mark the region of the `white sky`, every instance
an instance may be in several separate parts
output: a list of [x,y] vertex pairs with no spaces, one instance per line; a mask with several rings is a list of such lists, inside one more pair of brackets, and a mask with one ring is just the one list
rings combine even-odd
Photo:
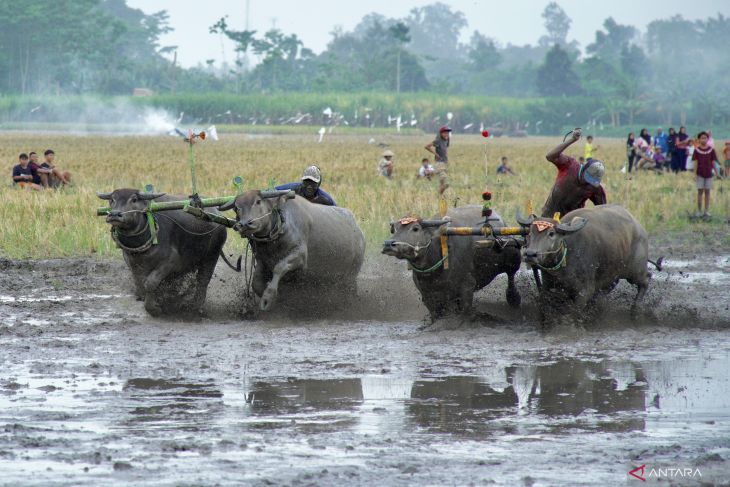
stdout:
[[[347,31],[352,29],[369,12],[377,12],[389,17],[405,17],[411,8],[430,4],[435,1],[401,0],[369,0],[357,2],[346,0],[250,0],[249,28],[263,33],[274,25],[286,33],[296,33],[303,41],[305,46],[318,53],[325,49],[334,26],[339,25]],[[221,16],[229,15],[229,27],[239,31],[245,28],[246,0],[127,0],[127,4],[148,13],[163,10],[168,10],[171,26],[176,30],[162,38],[162,45],[178,45],[178,61],[187,68],[209,59],[222,60],[223,52],[230,63],[235,57],[233,44],[214,35],[209,34],[208,30]],[[568,38],[577,40],[583,48],[593,41],[595,32],[610,15],[619,23],[634,25],[642,31],[651,20],[669,17],[680,14],[688,19],[705,18],[721,13],[730,17],[730,0],[559,0],[558,2],[573,21]],[[496,39],[503,44],[534,44],[545,33],[541,13],[550,0],[481,0],[441,0],[466,15],[469,25],[462,33],[466,42],[474,29]]]

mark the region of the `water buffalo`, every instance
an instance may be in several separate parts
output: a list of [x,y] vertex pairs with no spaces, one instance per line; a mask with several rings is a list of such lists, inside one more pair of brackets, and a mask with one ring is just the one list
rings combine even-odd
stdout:
[[111,210],[106,220],[112,227],[112,236],[122,250],[124,258],[132,273],[138,299],[144,299],[146,311],[154,316],[166,314],[195,314],[201,311],[206,295],[208,286],[227,235],[226,228],[210,222],[206,222],[180,210],[160,212],[154,214],[157,231],[156,236],[158,243],[153,245],[154,237],[145,212],[151,200],[163,201],[186,200],[185,196],[167,196],[163,193],[146,193],[133,189],[118,189],[110,193],[99,193],[97,197],[109,201]]
[[541,309],[543,313],[543,324],[548,317],[546,313],[561,305],[561,297],[572,301],[578,311],[583,311],[587,303],[595,299],[599,293],[608,293],[621,278],[639,287],[631,311],[636,313],[636,307],[646,293],[650,276],[647,269],[648,255],[648,237],[646,231],[626,209],[618,205],[601,205],[590,208],[577,209],[568,213],[558,221],[548,218],[517,218],[521,224],[530,227],[527,247],[523,250],[525,263],[537,266],[550,277],[551,289],[545,286],[541,292]]
[[280,281],[291,283],[292,288],[306,291],[310,296],[314,293],[325,294],[335,290],[340,296],[355,297],[357,288],[356,280],[364,259],[365,239],[351,212],[344,208],[312,203],[288,190],[263,191],[251,190],[240,195],[232,202],[219,208],[223,211],[235,208],[238,223],[232,228],[250,241],[255,259],[255,269],[252,281],[252,289],[260,299],[259,306],[262,310],[269,310],[276,300],[279,290]]
[[[521,260],[519,246],[513,241],[507,240],[505,245],[496,244],[489,249],[476,246],[479,236],[466,236],[448,237],[448,269],[444,269],[440,243],[440,228],[447,220],[423,220],[409,216],[391,224],[392,239],[384,242],[382,253],[408,261],[413,271],[413,279],[432,320],[456,313],[468,314],[471,310],[474,292],[486,286],[499,274],[506,273],[508,278],[507,301],[512,307],[518,307],[521,299],[515,286],[514,277],[520,266]],[[480,206],[471,205],[450,209],[447,213],[448,221],[454,226],[477,226],[484,222]],[[504,227],[504,221],[494,211],[489,222],[495,227]]]

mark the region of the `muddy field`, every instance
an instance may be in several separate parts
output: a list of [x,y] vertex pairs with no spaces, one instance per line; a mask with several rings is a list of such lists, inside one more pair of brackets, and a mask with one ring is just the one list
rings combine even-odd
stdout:
[[208,317],[193,323],[151,319],[131,294],[131,284],[123,264],[116,261],[68,260],[0,263],[0,485],[524,485],[641,485],[628,471],[645,464],[644,477],[679,485],[730,485],[730,250],[693,252],[664,247],[667,270],[655,274],[642,321],[633,323],[628,313],[633,290],[622,283],[604,304],[602,322],[586,330],[565,325],[544,335],[538,331],[533,286],[526,271],[519,274],[524,307],[516,313],[504,304],[504,279],[478,294],[478,308],[501,319],[424,326],[425,309],[420,303],[403,264],[370,255],[356,304],[325,319],[288,310],[243,321],[235,312],[240,278],[220,266],[209,291]]

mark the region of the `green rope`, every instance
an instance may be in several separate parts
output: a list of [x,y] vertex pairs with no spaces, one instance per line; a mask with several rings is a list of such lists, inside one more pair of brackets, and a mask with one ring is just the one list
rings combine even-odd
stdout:
[[568,247],[563,244],[563,254],[561,259],[558,263],[558,264],[552,267],[545,267],[539,264],[537,264],[538,267],[544,270],[553,271],[557,270],[564,266],[566,262],[567,252],[567,248]]
[[433,272],[443,265],[446,260],[447,260],[448,256],[449,255],[446,255],[435,264],[427,269],[420,269],[416,267],[412,264],[410,264],[410,266],[414,272],[421,273],[429,273]]

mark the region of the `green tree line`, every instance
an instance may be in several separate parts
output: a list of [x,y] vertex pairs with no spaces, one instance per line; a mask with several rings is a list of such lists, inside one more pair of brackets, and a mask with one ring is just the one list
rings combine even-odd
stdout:
[[[640,123],[716,125],[730,125],[730,57],[725,46],[730,45],[730,20],[720,14],[692,22],[680,16],[650,21],[643,31],[607,18],[585,49],[569,37],[572,20],[557,2],[548,2],[542,14],[546,30],[536,45],[503,44],[486,33],[473,32],[468,42],[461,41],[467,22],[464,14],[440,2],[412,9],[404,18],[391,18],[375,13],[368,14],[349,32],[335,27],[325,50],[320,55],[307,48],[296,34],[274,29],[263,32],[236,29],[225,16],[209,27],[210,42],[217,42],[216,36],[225,36],[235,44],[235,61],[224,65],[211,60],[190,68],[182,68],[176,61],[176,46],[160,46],[160,37],[171,30],[166,11],[149,14],[129,7],[124,0],[0,0],[0,95],[128,95],[136,88],[147,88],[190,115],[204,120],[251,105],[247,102],[208,103],[197,98],[173,103],[174,95],[190,93],[218,93],[223,95],[267,95],[284,92],[325,93],[421,93],[433,103],[435,93],[465,99],[478,97],[531,99],[528,110],[523,107],[485,121],[517,124],[517,128],[533,131],[539,121],[545,129],[589,121],[618,127]],[[241,112],[242,119],[279,119],[305,109],[293,105],[285,113]],[[428,110],[414,110],[397,97],[397,107],[405,117],[429,118]],[[476,107],[462,118],[471,122],[483,121],[484,111]],[[354,111],[348,117],[355,120]]]

